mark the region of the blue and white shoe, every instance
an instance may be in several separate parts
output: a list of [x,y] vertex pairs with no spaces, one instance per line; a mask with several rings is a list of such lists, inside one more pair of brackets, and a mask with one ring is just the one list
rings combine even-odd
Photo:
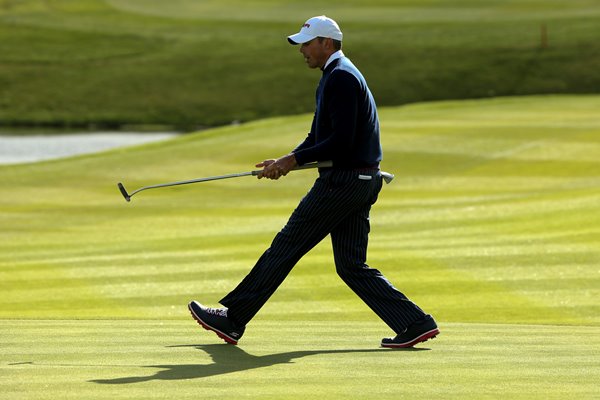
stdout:
[[193,301],[188,304],[188,308],[192,316],[203,328],[214,332],[227,343],[237,345],[238,341],[242,336],[245,330],[244,326],[240,327],[233,323],[227,316],[228,308],[215,308],[205,307],[201,304],[195,301]]
[[427,341],[427,340],[435,338],[440,332],[435,321],[430,315],[426,315],[423,319],[417,321],[408,327],[394,338],[383,338],[380,346],[390,348],[407,348],[412,347],[418,343]]

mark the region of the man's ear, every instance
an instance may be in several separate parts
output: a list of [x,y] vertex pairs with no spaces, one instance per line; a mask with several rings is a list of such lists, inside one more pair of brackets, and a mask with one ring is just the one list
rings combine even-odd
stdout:
[[327,46],[328,49],[333,49],[334,47],[333,39],[331,38],[326,38]]

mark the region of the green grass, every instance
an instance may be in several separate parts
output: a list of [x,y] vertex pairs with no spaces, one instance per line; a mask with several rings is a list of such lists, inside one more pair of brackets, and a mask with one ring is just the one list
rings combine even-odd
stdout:
[[[182,129],[252,120],[268,116],[289,115],[312,111],[318,73],[307,69],[299,53],[284,40],[311,16],[326,13],[339,21],[345,34],[345,51],[363,71],[380,105],[396,105],[429,100],[473,98],[544,93],[598,93],[600,82],[597,72],[600,59],[600,5],[594,0],[558,1],[482,1],[462,0],[449,3],[443,0],[421,1],[398,0],[352,1],[345,0],[292,2],[279,0],[159,1],[101,0],[0,0],[0,125],[27,125],[118,127],[128,124],[172,125]],[[548,34],[548,46],[542,49],[541,28],[545,23]]]
[[442,334],[419,351],[379,351],[380,338],[392,334],[336,276],[329,243],[325,241],[306,256],[249,326],[239,348],[227,346],[197,326],[187,314],[186,303],[194,298],[213,305],[236,285],[262,253],[314,179],[314,171],[295,172],[277,183],[246,178],[143,192],[126,204],[115,185],[120,180],[130,189],[149,184],[247,170],[257,161],[285,153],[306,131],[311,115],[270,119],[188,135],[167,142],[42,163],[0,167],[0,342],[0,398],[179,398],[227,396],[257,398],[492,398],[592,398],[597,396],[599,335],[600,259],[600,96],[544,96],[474,101],[433,103],[381,109],[385,169],[396,174],[396,181],[385,187],[371,215],[370,265],[381,270],[400,289],[439,321]]
[[385,331],[371,323],[334,321],[293,324],[262,322],[252,329],[239,347],[216,343],[194,329],[188,321],[88,321],[6,321],[0,337],[11,350],[0,362],[2,389],[0,398],[13,399],[59,398],[64,399],[146,399],[167,398],[190,399],[246,398],[269,399],[293,398],[430,399],[435,397],[447,399],[484,398],[563,399],[570,396],[583,399],[594,398],[597,394],[598,360],[589,349],[600,347],[600,327],[578,327],[574,341],[573,327],[444,323],[439,339],[413,350],[399,351],[377,348],[372,341]]

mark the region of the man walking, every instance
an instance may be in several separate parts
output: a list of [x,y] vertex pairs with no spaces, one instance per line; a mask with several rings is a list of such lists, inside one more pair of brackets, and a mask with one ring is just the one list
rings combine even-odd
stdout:
[[220,301],[224,308],[209,308],[193,300],[188,306],[193,317],[204,328],[213,331],[228,343],[236,344],[245,331],[245,327],[280,285],[297,262],[327,235],[331,236],[336,270],[339,276],[397,335],[392,338],[384,338],[380,346],[396,348],[410,347],[437,336],[439,330],[434,320],[394,287],[379,271],[366,265],[370,208],[376,201],[383,182],[378,166],[382,158],[377,110],[373,97],[362,74],[341,51],[343,34],[335,21],[323,15],[307,20],[298,33],[288,37],[288,41],[299,48],[309,68],[320,68],[323,72],[316,94],[316,109],[310,132],[304,141],[290,153],[277,159],[264,160],[255,166],[264,168],[258,178],[279,179],[295,167],[309,162],[333,160],[333,167],[320,169],[318,178],[311,189],[295,209],[287,223],[241,283]]

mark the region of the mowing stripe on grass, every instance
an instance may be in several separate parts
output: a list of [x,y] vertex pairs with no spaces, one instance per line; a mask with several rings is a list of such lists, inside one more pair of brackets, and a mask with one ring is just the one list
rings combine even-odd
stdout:
[[[425,104],[381,110],[386,169],[396,173],[396,180],[385,188],[371,214],[372,230],[369,264],[382,270],[393,282],[428,311],[445,321],[600,324],[599,310],[593,299],[600,297],[600,245],[600,121],[595,117],[600,106],[599,96],[550,96]],[[249,180],[193,185],[184,189],[155,191],[127,205],[114,187],[116,181],[132,182],[133,186],[240,170],[268,156],[285,153],[309,124],[310,116],[273,119],[186,136],[169,142],[38,164],[0,167],[0,204],[3,210],[0,220],[0,317],[59,318],[115,317],[186,318],[179,307],[196,297],[210,304],[233,287],[251,267],[314,179],[314,171],[306,171],[277,182]],[[266,318],[318,317],[320,305],[345,312],[339,318],[371,318],[369,313],[335,276],[329,243],[323,242],[300,263],[264,311]],[[270,147],[266,150],[255,143],[258,136]],[[31,298],[44,300],[36,307],[30,307]]]

